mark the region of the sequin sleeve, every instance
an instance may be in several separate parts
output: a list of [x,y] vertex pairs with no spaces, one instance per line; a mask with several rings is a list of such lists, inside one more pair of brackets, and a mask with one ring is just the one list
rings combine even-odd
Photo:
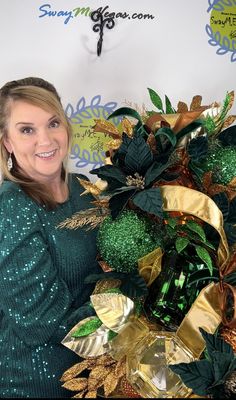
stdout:
[[75,311],[72,307],[72,298],[67,286],[63,280],[58,277],[57,272],[53,266],[47,247],[40,222],[36,212],[37,208],[36,204],[27,200],[22,193],[5,192],[0,195],[0,281],[1,307],[14,333],[28,345],[42,344],[50,340],[59,341],[63,338],[68,328],[63,323]]

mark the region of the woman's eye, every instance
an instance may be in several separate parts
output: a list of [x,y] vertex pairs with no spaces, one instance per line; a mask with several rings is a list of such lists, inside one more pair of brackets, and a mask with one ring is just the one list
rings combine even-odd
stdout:
[[52,122],[51,120],[49,127],[54,128],[58,128],[60,125],[60,121],[58,120],[53,120]]
[[32,133],[33,133],[33,128],[31,127],[23,127],[19,130],[24,134],[28,135]]

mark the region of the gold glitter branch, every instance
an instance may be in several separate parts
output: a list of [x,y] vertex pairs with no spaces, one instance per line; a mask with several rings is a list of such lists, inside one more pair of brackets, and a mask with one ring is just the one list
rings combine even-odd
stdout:
[[86,210],[83,210],[79,212],[74,214],[71,218],[67,218],[66,220],[61,222],[57,227],[60,228],[74,229],[73,230],[83,227],[87,225],[87,230],[94,229],[100,225],[103,221],[105,217],[109,214],[109,210],[107,209],[102,212],[101,213],[101,208],[95,207],[94,208],[90,208]]
[[[66,371],[65,371],[60,380],[63,383],[63,387],[69,390],[79,392],[72,397],[75,398],[96,398],[97,396],[98,389],[103,387],[103,391],[106,398],[116,389],[121,378],[125,376],[126,370],[124,358],[118,362],[108,355],[103,355],[99,357],[87,359],[81,362],[76,364]],[[88,378],[80,377],[77,376],[86,369],[90,371]]]

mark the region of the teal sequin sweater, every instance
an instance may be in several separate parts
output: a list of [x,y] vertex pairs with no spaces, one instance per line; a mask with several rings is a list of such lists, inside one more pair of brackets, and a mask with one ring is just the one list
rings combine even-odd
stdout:
[[88,274],[101,272],[96,261],[96,231],[58,229],[58,224],[79,210],[91,207],[90,196],[80,196],[83,189],[75,175],[71,174],[69,180],[70,195],[68,200],[60,205],[53,211],[46,211],[44,207],[39,206],[24,193],[19,186],[11,182],[4,182],[0,187],[0,347],[0,398],[57,398],[72,397],[73,393],[63,388],[59,379],[64,371],[79,361],[78,356],[60,343],[69,331],[80,319],[81,306],[89,299],[92,289],[89,285],[84,284],[84,279]]

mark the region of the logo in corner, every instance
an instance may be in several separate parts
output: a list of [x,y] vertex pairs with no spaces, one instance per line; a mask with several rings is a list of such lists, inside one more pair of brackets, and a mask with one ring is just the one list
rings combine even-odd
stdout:
[[230,54],[231,63],[236,61],[236,0],[208,0],[209,6],[206,12],[210,13],[210,25],[207,24],[205,29],[209,37],[208,43],[212,46],[217,47],[216,54],[221,55]]

